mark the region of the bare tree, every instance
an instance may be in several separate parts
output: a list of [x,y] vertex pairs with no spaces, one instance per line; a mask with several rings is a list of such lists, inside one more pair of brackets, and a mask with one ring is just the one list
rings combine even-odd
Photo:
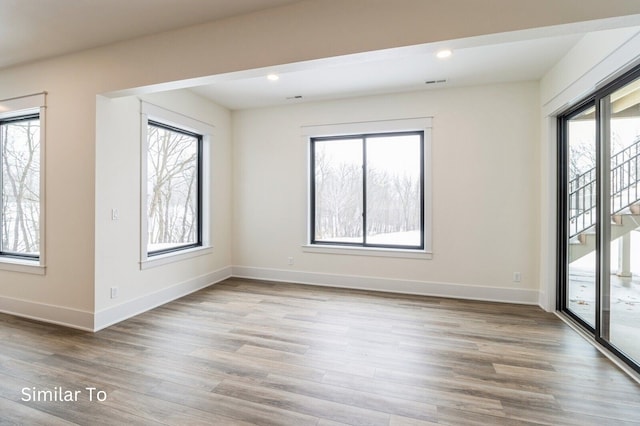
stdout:
[[362,174],[361,167],[347,162],[338,162],[328,156],[321,150],[316,150],[316,157],[316,237],[320,239],[349,238],[358,238],[362,236],[362,199],[360,195],[361,191]]
[[149,242],[150,246],[178,245],[196,242],[197,221],[198,217],[197,207],[198,149],[198,141],[196,137],[153,125],[148,125],[148,222]]
[[39,185],[40,175],[40,140],[39,135],[40,125],[38,117],[13,121],[3,123],[1,127],[2,153],[2,251],[34,255],[39,253],[40,205]]
[[366,178],[367,186],[366,191],[367,197],[366,230],[363,229],[363,166],[349,158],[343,158],[338,154],[316,144],[314,150],[315,194],[315,235],[318,240],[360,241],[365,231],[370,236],[420,230],[420,177],[405,171],[392,174],[386,169],[368,168]]

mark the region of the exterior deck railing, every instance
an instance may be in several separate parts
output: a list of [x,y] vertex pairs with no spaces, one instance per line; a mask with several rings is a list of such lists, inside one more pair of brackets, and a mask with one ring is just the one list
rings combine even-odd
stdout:
[[[640,137],[633,144],[612,156],[611,161],[611,213],[615,214],[635,204],[640,202]],[[596,168],[594,167],[577,176],[569,182],[569,234],[570,238],[577,235],[595,225],[596,215]]]

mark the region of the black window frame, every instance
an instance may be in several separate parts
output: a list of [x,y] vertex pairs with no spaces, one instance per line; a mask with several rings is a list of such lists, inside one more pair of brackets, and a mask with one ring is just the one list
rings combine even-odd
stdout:
[[[0,243],[0,257],[9,258],[28,260],[40,260],[41,254],[41,241],[39,237],[39,247],[38,254],[19,253],[8,251],[4,251]],[[0,128],[3,124],[32,120],[37,119],[41,126],[41,115],[38,111],[34,113],[30,113],[8,117],[0,119]],[[3,151],[2,146],[3,142],[0,138],[0,184],[2,183],[2,170],[4,163],[2,156]],[[4,217],[0,210],[0,240],[1,242]],[[38,179],[41,180],[42,169],[40,168],[38,172]],[[39,233],[42,226],[40,218],[38,224],[39,227],[38,231]],[[0,186],[0,197],[2,197],[2,187]],[[38,197],[42,196],[41,191]]]
[[[310,183],[309,234],[310,244],[316,246],[333,247],[331,246],[342,247],[368,248],[410,250],[421,251],[425,250],[425,136],[425,130],[409,130],[407,131],[381,132],[346,134],[333,136],[319,136],[310,138]],[[372,138],[383,137],[405,136],[416,135],[420,137],[420,151],[419,155],[420,169],[420,187],[419,191],[420,197],[420,245],[412,245],[376,244],[367,242],[367,140]],[[342,140],[362,139],[362,227],[363,233],[362,242],[349,242],[318,240],[316,238],[316,192],[315,169],[315,147],[318,142]]]
[[[196,218],[197,222],[196,237],[196,242],[194,243],[179,245],[165,249],[149,251],[148,247],[148,241],[146,249],[147,257],[150,258],[161,255],[173,253],[189,249],[203,247],[203,155],[203,145],[204,135],[158,121],[159,120],[147,119],[147,125],[156,127],[196,138],[197,142],[197,190],[197,209]],[[146,179],[148,179],[148,168],[147,173]],[[148,209],[146,214],[148,215]]]
[[[608,271],[602,269],[602,259],[610,253],[601,249],[610,244],[610,235],[604,235],[601,204],[610,200],[604,200],[601,187],[603,178],[602,162],[603,158],[601,133],[602,129],[602,117],[601,108],[602,100],[616,91],[635,81],[640,81],[640,65],[636,65],[631,70],[613,78],[610,82],[595,90],[573,106],[556,115],[556,169],[556,251],[556,309],[585,331],[588,335],[637,373],[640,373],[640,363],[628,356],[602,335],[602,321],[604,313],[602,309],[602,275]],[[595,288],[596,298],[594,327],[572,311],[567,303],[569,280],[568,272],[569,240],[569,190],[568,186],[569,169],[567,165],[569,156],[568,139],[568,123],[572,118],[590,108],[594,108],[596,125],[595,134],[596,168],[596,197],[597,201],[595,231],[596,235],[595,252],[596,259],[595,276]]]

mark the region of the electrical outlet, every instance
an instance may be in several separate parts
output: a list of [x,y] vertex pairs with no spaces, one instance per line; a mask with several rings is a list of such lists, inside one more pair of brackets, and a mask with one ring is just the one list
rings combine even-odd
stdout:
[[116,299],[118,296],[118,287],[111,287],[110,290],[110,295],[111,299]]
[[111,218],[114,222],[115,221],[119,220],[119,211],[117,208],[113,208],[111,211]]
[[294,258],[292,257],[288,257],[288,265],[294,265]]
[[514,272],[513,275],[513,282],[517,282],[515,283],[521,282],[521,273],[519,272]]

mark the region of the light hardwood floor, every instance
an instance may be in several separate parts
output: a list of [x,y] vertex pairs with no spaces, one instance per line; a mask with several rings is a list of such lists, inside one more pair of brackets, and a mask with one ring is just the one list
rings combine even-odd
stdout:
[[[53,425],[73,424],[266,425],[426,425],[433,424],[464,425],[607,425],[640,424],[640,387],[555,316],[536,307],[333,289],[298,285],[231,279],[94,334],[12,317],[0,314],[0,424]],[[47,397],[46,391],[66,392],[79,391],[76,401],[36,401]]]

